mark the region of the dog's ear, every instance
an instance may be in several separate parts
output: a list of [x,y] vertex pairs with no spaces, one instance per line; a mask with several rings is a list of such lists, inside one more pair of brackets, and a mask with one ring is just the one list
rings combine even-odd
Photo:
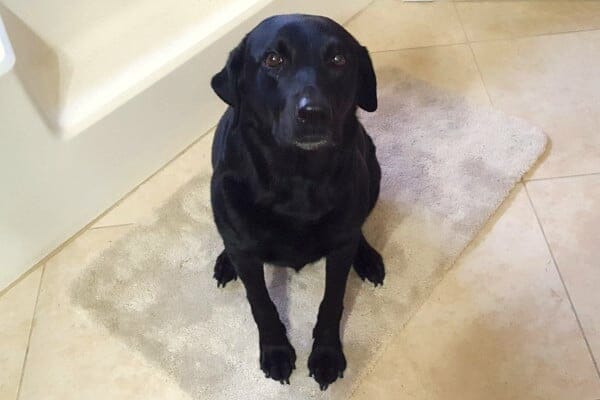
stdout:
[[211,86],[215,93],[226,103],[234,108],[239,104],[241,75],[243,66],[246,42],[246,38],[244,38],[237,47],[230,52],[227,62],[223,69],[212,77]]
[[366,111],[371,112],[375,111],[377,108],[377,99],[376,78],[371,59],[367,50],[366,47],[360,46],[358,61],[358,72],[357,93],[356,97],[357,105]]

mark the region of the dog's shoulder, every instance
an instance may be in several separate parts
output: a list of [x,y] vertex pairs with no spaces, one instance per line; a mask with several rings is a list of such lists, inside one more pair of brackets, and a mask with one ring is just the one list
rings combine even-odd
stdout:
[[213,141],[211,159],[213,170],[217,169],[217,166],[224,161],[228,139],[231,135],[234,128],[235,110],[231,107],[229,107],[220,119],[215,132]]

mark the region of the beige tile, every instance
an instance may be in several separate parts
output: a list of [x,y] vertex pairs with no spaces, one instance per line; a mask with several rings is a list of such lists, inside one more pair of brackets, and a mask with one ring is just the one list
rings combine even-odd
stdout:
[[70,291],[73,283],[86,265],[104,249],[128,231],[129,227],[117,227],[87,231],[47,262],[40,293],[36,315],[35,328],[32,333],[27,364],[24,373],[20,400],[117,399],[187,399],[188,397],[168,375],[110,333],[83,310],[71,302]]
[[468,45],[454,45],[448,46],[422,48],[418,49],[410,49],[371,54],[377,75],[378,86],[383,86],[388,81],[393,81],[399,73],[404,72],[433,85],[450,91],[482,104],[489,104],[489,100],[473,57]]
[[600,172],[600,67],[600,31],[591,31],[566,34],[489,42],[473,43],[472,47],[493,105],[513,114],[522,116],[541,126],[549,135],[552,143],[547,157],[530,177],[541,178]]
[[156,215],[155,212],[167,199],[200,171],[210,168],[210,149],[212,142],[213,131],[211,131],[190,147],[182,154],[137,188],[94,224],[92,228],[137,223],[151,223]]
[[531,1],[504,1],[500,2],[472,2],[458,3],[456,7],[469,41],[476,41],[511,38],[535,35],[600,28],[600,2],[590,1],[553,1],[549,2]]
[[377,0],[346,25],[347,29],[364,45],[372,52],[426,46],[463,43],[466,39],[453,4],[449,2],[411,3],[394,0]]
[[42,268],[38,268],[19,282],[0,297],[0,400],[15,400],[16,398],[28,342]]
[[600,235],[600,175],[582,177],[528,182],[527,187],[551,248],[575,307],[595,357],[600,361],[600,314],[598,310],[600,303]]
[[353,399],[476,400],[510,399],[536,400],[593,399],[600,398],[600,383],[570,306],[523,188],[519,185],[518,189],[498,213],[496,218],[465,253],[421,309],[401,332],[389,342],[370,374],[358,386]]

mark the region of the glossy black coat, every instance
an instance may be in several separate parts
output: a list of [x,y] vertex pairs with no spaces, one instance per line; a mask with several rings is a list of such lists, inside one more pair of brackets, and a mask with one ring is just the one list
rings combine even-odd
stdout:
[[[326,290],[314,332],[315,341],[308,368],[323,389],[341,375],[346,366],[339,337],[339,325],[348,270],[352,264],[360,276],[378,284],[383,283],[384,269],[380,255],[369,245],[361,232],[361,227],[378,199],[381,174],[373,143],[355,115],[357,107],[373,112],[377,107],[375,74],[367,50],[339,25],[327,18],[301,15],[285,15],[267,19],[250,32],[232,52],[225,67],[211,81],[213,89],[230,106],[219,122],[215,135],[212,154],[213,174],[211,184],[211,200],[215,222],[226,247],[215,264],[215,276],[220,286],[239,276],[244,284],[260,336],[260,365],[266,375],[283,383],[287,381],[295,364],[295,354],[266,290],[263,273],[263,262],[298,269],[324,257],[328,260]],[[268,58],[283,61],[278,65]]]

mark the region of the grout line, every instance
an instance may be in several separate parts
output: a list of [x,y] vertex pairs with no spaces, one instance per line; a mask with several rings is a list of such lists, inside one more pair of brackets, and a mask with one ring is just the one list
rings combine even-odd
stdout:
[[586,29],[565,30],[565,31],[552,32],[538,33],[536,34],[509,36],[510,37],[491,39],[473,40],[469,42],[476,44],[480,43],[486,43],[503,41],[523,39],[531,38],[546,37],[556,36],[564,34],[569,34],[582,33],[587,32],[600,31],[600,28],[584,28]]
[[495,106],[489,91],[477,58],[471,45],[469,42],[468,46],[471,52],[472,57],[480,77],[481,81],[490,104],[490,106]]
[[600,172],[596,173],[588,173],[569,175],[562,176],[548,177],[536,178],[526,179],[525,182],[529,182],[544,181],[560,179],[577,178],[583,177],[596,176],[600,175]]
[[565,282],[557,261],[548,240],[540,218],[538,214],[526,184],[524,184],[525,189],[530,204],[532,208],[547,247],[564,290],[571,307],[573,313],[586,346],[597,376],[600,380],[600,370],[584,330],[580,319],[573,302],[567,286]]
[[359,16],[372,5],[375,1],[376,0],[371,0],[368,4],[351,16],[342,24],[340,25],[346,26]]
[[45,274],[46,265],[44,263],[41,267],[42,269],[38,286],[36,294],[36,298],[34,304],[31,322],[28,336],[26,349],[23,360],[19,382],[17,391],[16,400],[20,398],[21,391],[24,377],[25,369],[27,365],[31,339],[35,325],[39,299],[41,291],[42,284]]
[[127,226],[135,225],[135,223],[124,223],[120,224],[107,225],[97,226],[93,226],[88,229],[89,230],[96,230],[108,228],[124,227]]
[[482,84],[488,99],[490,106],[494,106],[491,96],[486,84],[480,67],[470,41],[469,40],[467,33],[464,27],[464,24],[461,17],[456,5],[456,2],[453,2],[453,6],[462,30],[464,35],[467,40],[467,44],[470,50],[472,57],[480,78]]
[[43,263],[45,259],[39,262],[38,262],[33,266],[12,282],[7,286],[4,288],[0,290],[0,300],[10,291],[21,282],[31,275],[32,274],[37,271],[37,270]]
[[378,54],[385,53],[398,52],[412,50],[428,49],[432,48],[447,47],[466,45],[469,43],[465,41],[460,41],[462,42],[449,43],[420,46],[408,47],[392,49],[369,51],[370,54]]
[[[375,54],[393,52],[398,52],[406,50],[411,50],[426,49],[440,47],[447,47],[461,45],[468,45],[472,49],[471,44],[489,43],[523,39],[541,37],[562,35],[563,34],[571,34],[576,33],[600,31],[600,28],[593,28],[577,30],[572,30],[556,32],[551,32],[519,36],[513,36],[502,38],[478,40],[469,40],[466,33],[464,26],[456,8],[456,2],[452,2],[458,15],[458,18],[464,33],[467,40],[453,43],[436,44],[419,46],[403,47],[383,50],[369,51],[371,54]],[[592,2],[596,0],[588,0]]]

